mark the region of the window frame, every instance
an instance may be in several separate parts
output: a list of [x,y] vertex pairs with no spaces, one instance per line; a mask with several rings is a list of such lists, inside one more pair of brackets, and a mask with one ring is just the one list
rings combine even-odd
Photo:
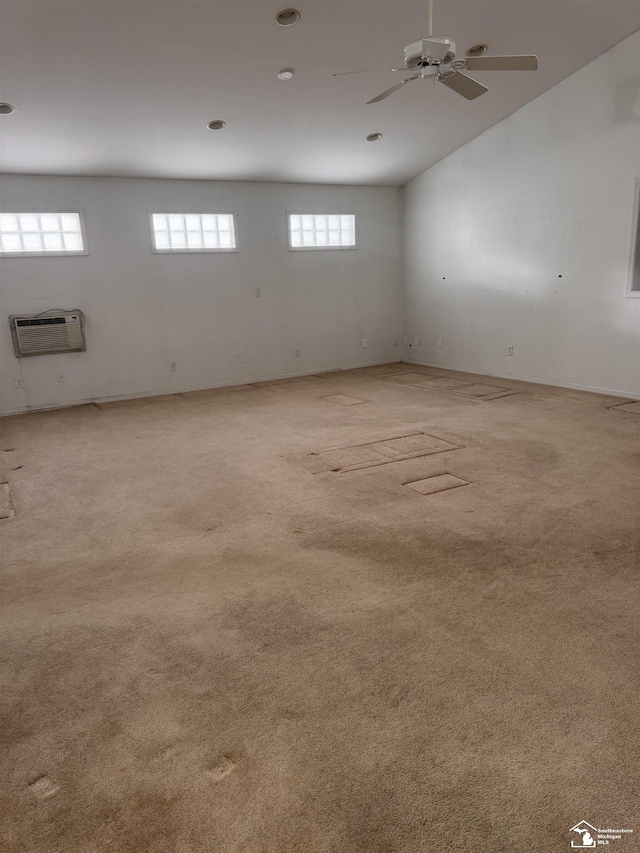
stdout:
[[[286,218],[285,225],[286,229],[288,250],[292,252],[327,251],[347,251],[359,249],[358,238],[358,224],[359,212],[354,210],[337,212],[336,210],[330,211],[321,210],[311,211],[307,210],[303,211],[295,209],[286,211]],[[349,215],[354,217],[354,235],[355,241],[353,245],[301,246],[291,246],[291,239],[290,218],[292,215],[335,216]]]
[[15,207],[11,209],[1,209],[0,213],[7,215],[15,214],[19,215],[28,214],[46,215],[51,214],[59,215],[72,213],[78,215],[80,226],[80,232],[83,245],[83,250],[55,250],[8,252],[0,251],[0,261],[15,258],[35,258],[74,257],[90,255],[84,211],[82,208],[52,208],[44,210],[39,207]]
[[[148,210],[148,215],[152,254],[170,255],[183,254],[193,255],[198,254],[231,254],[240,252],[239,243],[238,216],[235,210],[222,211],[202,210],[193,210],[187,211],[167,208],[160,210]],[[200,216],[211,215],[224,215],[233,217],[233,224],[236,247],[206,248],[157,248],[155,244],[155,232],[153,220],[153,214],[160,215],[196,215]]]
[[632,223],[629,254],[629,263],[627,289],[627,298],[640,298],[640,177],[635,180],[634,187],[634,196],[632,208]]

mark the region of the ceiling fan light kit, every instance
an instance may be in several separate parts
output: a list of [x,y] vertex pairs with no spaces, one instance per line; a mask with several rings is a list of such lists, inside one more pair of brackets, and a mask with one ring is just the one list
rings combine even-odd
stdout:
[[455,57],[456,47],[455,43],[451,39],[430,37],[416,41],[408,45],[404,49],[405,66],[409,69],[413,69],[427,67],[433,64],[441,62],[451,62]]

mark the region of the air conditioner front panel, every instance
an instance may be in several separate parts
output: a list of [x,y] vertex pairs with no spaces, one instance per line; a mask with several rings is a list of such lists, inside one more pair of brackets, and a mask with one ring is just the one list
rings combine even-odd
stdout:
[[18,358],[36,355],[85,351],[86,345],[84,334],[84,317],[81,311],[50,311],[37,315],[11,315],[10,321],[15,353]]

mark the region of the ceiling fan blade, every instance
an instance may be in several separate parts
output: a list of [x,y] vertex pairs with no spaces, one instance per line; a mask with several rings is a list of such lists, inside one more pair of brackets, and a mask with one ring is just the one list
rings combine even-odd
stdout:
[[468,76],[460,72],[455,72],[452,74],[438,76],[439,81],[467,99],[472,100],[478,97],[488,91],[487,87]]
[[538,70],[538,59],[536,55],[505,55],[503,56],[490,56],[468,57],[464,58],[466,69],[471,71],[513,70]]
[[418,74],[401,81],[397,84],[390,88],[386,90],[377,96],[368,101],[367,104],[375,103],[380,101],[386,98],[398,90],[407,82],[418,79],[420,76]]
[[380,69],[370,69],[354,71],[333,73],[329,76],[341,76],[364,73],[371,73],[385,71],[389,72],[390,71],[394,72],[401,71],[405,72],[411,70],[405,67],[404,68]]

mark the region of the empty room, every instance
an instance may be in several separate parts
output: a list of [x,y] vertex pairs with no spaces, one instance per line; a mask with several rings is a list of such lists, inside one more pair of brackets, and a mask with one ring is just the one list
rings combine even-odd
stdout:
[[0,848],[8,853],[503,853],[600,848],[639,851],[640,289],[640,0],[295,0],[293,7],[274,0],[0,0]]

